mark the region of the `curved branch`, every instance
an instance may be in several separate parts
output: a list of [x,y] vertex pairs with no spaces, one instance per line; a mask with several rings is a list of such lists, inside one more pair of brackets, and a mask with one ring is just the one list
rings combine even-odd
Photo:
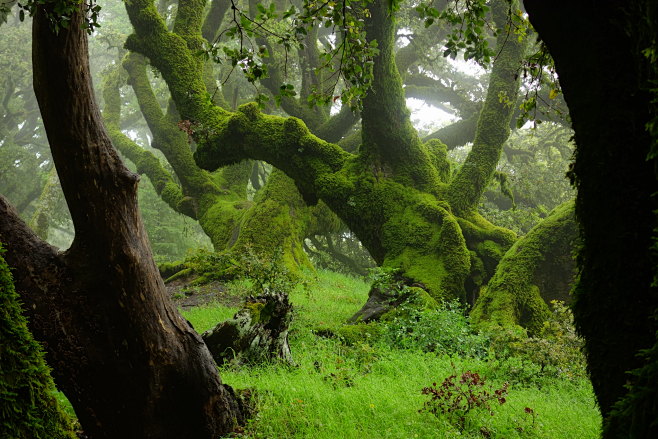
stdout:
[[[103,116],[107,130],[113,144],[122,154],[136,165],[138,174],[147,174],[159,196],[173,209],[194,219],[198,218],[197,213],[191,199],[183,194],[182,190],[168,171],[163,167],[158,158],[148,151],[140,147],[120,130],[120,115],[121,105],[119,89],[120,83],[118,67],[106,75],[103,85],[103,93],[105,104]],[[148,113],[152,116],[158,116],[163,117],[162,112],[153,110]]]

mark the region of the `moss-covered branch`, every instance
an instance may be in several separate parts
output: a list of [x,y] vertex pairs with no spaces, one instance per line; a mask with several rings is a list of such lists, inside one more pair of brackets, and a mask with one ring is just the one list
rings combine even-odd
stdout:
[[[137,172],[148,176],[158,194],[171,208],[194,219],[197,217],[196,209],[190,198],[184,195],[181,188],[168,171],[163,167],[158,158],[148,151],[143,149],[120,130],[121,102],[119,90],[122,82],[121,73],[117,67],[106,74],[103,84],[103,94],[105,105],[103,112],[103,116],[106,128],[114,146],[118,150],[127,158],[134,163],[137,168]],[[158,116],[163,117],[160,111]]]
[[500,157],[503,145],[509,136],[511,119],[514,111],[519,88],[519,72],[528,42],[528,38],[514,33],[513,25],[509,23],[508,10],[518,10],[518,1],[514,1],[510,4],[501,0],[492,2],[492,15],[499,29],[495,51],[496,55],[490,76],[486,99],[478,121],[478,125],[472,149],[460,170],[451,183],[448,196],[454,212],[460,215],[475,212],[479,201],[484,191],[491,180]]
[[422,140],[426,142],[433,139],[438,139],[446,145],[449,150],[463,145],[474,140],[479,114],[477,113],[466,119],[460,120],[442,128],[427,136]]
[[407,97],[412,97],[426,101],[430,105],[440,107],[447,103],[460,112],[462,116],[467,117],[478,110],[480,106],[466,97],[461,93],[453,88],[445,85],[439,80],[422,75],[412,75],[405,78],[405,92]]

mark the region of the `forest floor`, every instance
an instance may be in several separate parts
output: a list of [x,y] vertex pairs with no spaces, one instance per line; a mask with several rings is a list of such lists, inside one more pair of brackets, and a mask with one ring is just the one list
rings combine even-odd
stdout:
[[235,293],[233,289],[226,287],[223,283],[216,281],[200,285],[193,285],[194,278],[180,278],[165,284],[166,289],[171,298],[181,309],[186,310],[195,307],[207,305],[213,303],[228,307],[238,307],[244,300],[243,296]]
[[[571,368],[568,358],[553,352],[553,360],[538,360],[537,351],[557,349],[555,342],[539,340],[528,349],[494,347],[494,340],[472,330],[462,310],[449,306],[427,317],[414,314],[387,324],[346,328],[344,322],[366,301],[369,284],[365,280],[320,270],[314,279],[289,293],[295,310],[289,336],[295,367],[277,363],[249,366],[221,366],[220,371],[223,381],[238,389],[251,389],[255,395],[256,414],[236,437],[281,439],[288,438],[341,439],[396,438],[599,438],[601,419],[589,382],[583,374]],[[200,333],[229,318],[238,310],[241,298],[250,293],[249,281],[234,281],[221,286],[185,287],[181,284],[172,294],[186,317]],[[469,392],[486,402],[467,405]],[[442,386],[450,387],[452,396],[437,396]],[[503,389],[504,404],[496,395]]]

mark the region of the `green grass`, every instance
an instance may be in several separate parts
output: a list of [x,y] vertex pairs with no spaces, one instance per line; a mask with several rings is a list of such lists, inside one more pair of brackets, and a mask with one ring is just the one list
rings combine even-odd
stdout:
[[213,327],[218,323],[232,318],[234,314],[238,311],[238,308],[223,306],[217,303],[211,303],[209,304],[181,311],[181,313],[187,320],[191,322],[196,331],[200,334]]
[[[433,382],[441,383],[447,376],[471,370],[485,377],[488,384],[499,387],[507,379],[499,361],[444,356],[412,350],[394,349],[378,343],[359,343],[347,347],[337,338],[326,338],[316,335],[316,329],[336,329],[364,303],[367,297],[368,283],[328,271],[318,271],[318,279],[305,288],[298,288],[289,295],[296,311],[290,333],[290,344],[297,367],[273,364],[256,367],[222,368],[220,374],[225,382],[237,388],[251,388],[257,391],[257,413],[247,426],[244,438],[346,438],[483,438],[479,428],[485,428],[491,438],[595,438],[599,436],[601,420],[589,382],[585,380],[541,380],[540,384],[511,386],[504,405],[493,405],[494,415],[481,411],[468,413],[465,433],[449,423],[446,417],[419,411],[428,397],[421,394],[421,389]],[[200,332],[233,314],[235,309],[213,305],[188,311],[183,314]],[[524,410],[530,407],[536,415],[534,419]]]

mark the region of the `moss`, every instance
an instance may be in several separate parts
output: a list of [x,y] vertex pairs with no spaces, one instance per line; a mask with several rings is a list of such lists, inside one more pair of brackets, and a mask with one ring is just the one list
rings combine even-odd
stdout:
[[179,261],[175,262],[166,262],[158,264],[158,269],[162,278],[165,279],[169,278],[173,276],[185,268],[184,261]]
[[[504,256],[498,265],[495,274],[481,293],[471,314],[473,321],[477,324],[521,325],[527,328],[530,334],[538,334],[550,313],[548,303],[555,299],[565,300],[574,271],[574,264],[571,255],[577,234],[573,213],[573,202],[567,202],[554,210],[551,215],[536,226],[523,238],[516,242]],[[494,252],[496,248],[486,241],[481,244],[484,251]],[[555,275],[550,279],[544,278],[542,272],[551,272]],[[562,296],[555,296],[559,286],[564,292]]]
[[285,267],[292,273],[300,275],[300,269],[304,267],[313,270],[312,265],[303,249],[303,241],[308,229],[312,224],[313,218],[309,209],[301,198],[292,180],[280,171],[274,170],[270,176],[264,188],[258,193],[253,206],[243,217],[240,224],[240,232],[236,241],[231,250],[236,252],[248,247],[257,254],[274,258],[278,251]]
[[[497,25],[501,31],[498,35],[495,50],[496,55],[489,80],[485,102],[478,119],[478,124],[472,148],[464,163],[450,185],[449,200],[455,214],[462,216],[476,211],[478,203],[485,189],[492,179],[501,154],[503,145],[509,136],[511,119],[516,109],[513,104],[518,96],[520,76],[518,72],[522,64],[529,38],[510,38],[509,32],[503,31],[508,24],[507,11],[516,11],[519,7],[518,0],[513,0],[511,4],[504,2],[493,2],[492,7],[492,14]],[[507,100],[500,98],[506,96]]]
[[54,396],[55,388],[41,347],[33,338],[27,328],[27,321],[23,315],[18,296],[15,291],[9,269],[1,255],[5,250],[0,246],[0,335],[2,342],[0,349],[0,437],[23,439],[43,438],[54,439],[72,439],[76,437],[72,430],[71,422],[63,412]]
[[263,323],[269,320],[270,317],[267,312],[265,303],[257,302],[251,302],[247,301],[244,306],[245,309],[247,309],[251,316],[251,320],[256,323]]
[[[183,279],[188,277],[194,274],[194,270],[191,268],[184,268],[182,269],[177,271],[169,277],[165,278],[164,282],[167,283],[171,282],[178,279]],[[202,280],[197,279],[197,280],[199,284],[206,283]]]
[[343,325],[334,332],[346,345],[354,345],[360,343],[377,340],[382,334],[383,330],[380,324],[376,323],[355,323],[357,324]]
[[447,155],[447,146],[438,139],[432,139],[426,142],[426,147],[430,153],[434,167],[438,172],[438,177],[442,183],[449,183],[452,172],[452,167]]

